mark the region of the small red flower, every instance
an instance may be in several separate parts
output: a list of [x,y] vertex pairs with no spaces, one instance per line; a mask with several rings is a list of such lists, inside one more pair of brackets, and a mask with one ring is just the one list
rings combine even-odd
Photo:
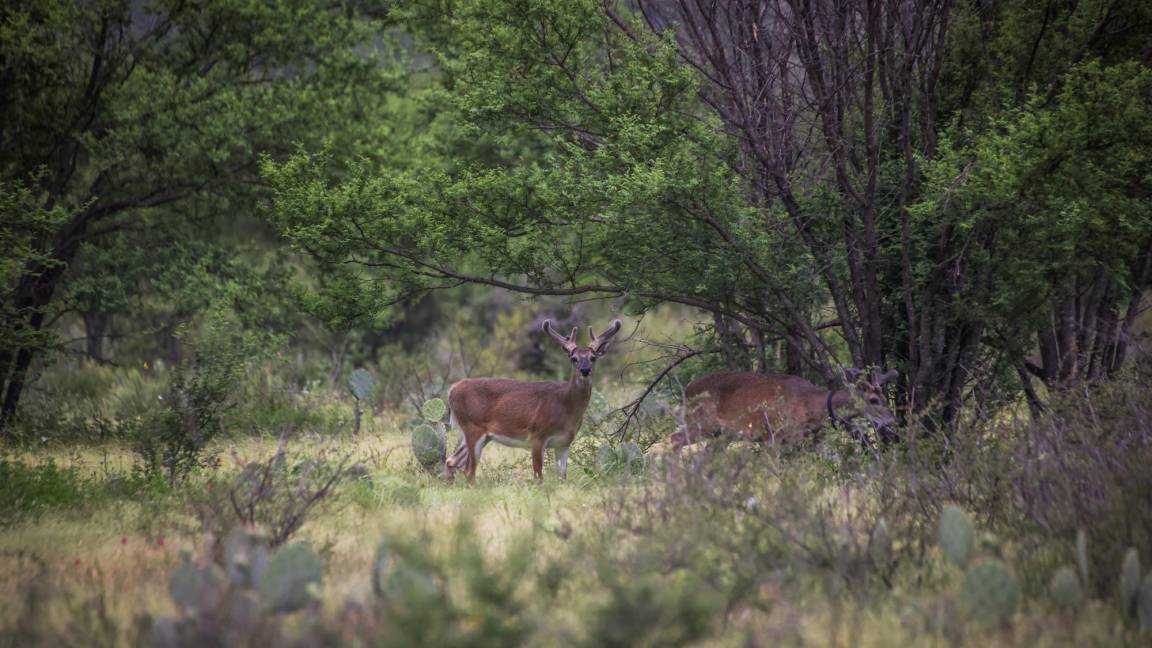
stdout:
[[121,539],[121,543],[122,545],[126,545],[127,543],[127,539],[126,537],[122,537]]
[[81,562],[79,558],[78,558],[74,560],[74,565],[79,566]]
[[164,541],[163,537],[159,537],[158,539],[157,537],[156,544],[159,546],[164,546]]

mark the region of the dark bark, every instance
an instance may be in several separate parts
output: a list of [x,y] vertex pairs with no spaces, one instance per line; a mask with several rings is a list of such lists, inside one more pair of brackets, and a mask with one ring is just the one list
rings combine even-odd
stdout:
[[[912,378],[905,381],[911,391],[908,403],[914,410],[938,405],[946,417],[957,411],[967,376],[964,366],[976,343],[968,326],[953,323],[955,301],[962,300],[963,291],[944,268],[927,284],[914,285],[912,265],[925,256],[915,249],[906,207],[915,200],[919,175],[914,160],[935,150],[937,87],[953,1],[854,0],[846,3],[800,0],[777,2],[703,3],[680,0],[668,3],[638,2],[649,28],[658,33],[675,25],[681,56],[705,78],[701,96],[742,144],[748,160],[748,177],[758,203],[781,205],[813,260],[837,316],[850,359],[856,366],[885,365],[890,354],[902,361]],[[896,318],[884,300],[879,240],[882,221],[894,213],[900,218],[901,256],[898,271],[903,291]],[[792,180],[813,170],[800,165],[817,158],[826,176],[806,179],[826,183],[844,204],[836,216],[807,213],[792,189]],[[785,312],[783,329],[794,326],[804,350],[789,341],[785,351],[789,371],[799,370],[799,359],[813,353],[825,363],[830,350],[810,334],[810,313]],[[880,175],[893,139],[897,158],[904,164],[897,211],[884,211]],[[950,232],[946,233],[928,260],[946,263],[958,255]],[[886,339],[886,322],[906,320],[907,339],[899,346]]]
[[103,312],[89,310],[81,314],[85,327],[85,353],[88,358],[97,362],[105,362],[105,343],[108,333],[110,318],[108,314]]
[[[79,248],[80,242],[94,211],[87,210],[73,217],[51,244],[46,256],[48,262],[31,262],[24,270],[10,299],[17,325],[23,334],[39,334],[44,325],[48,308],[62,280],[68,264],[72,262]],[[0,405],[0,434],[4,434],[15,415],[26,385],[29,370],[36,354],[42,349],[28,345],[15,350],[13,359],[2,377],[3,401]]]
[[1048,325],[1036,332],[1040,355],[1034,361],[1025,363],[1026,370],[1040,379],[1051,389],[1064,389],[1084,380],[1091,381],[1110,377],[1122,368],[1128,353],[1136,319],[1143,307],[1145,293],[1152,288],[1152,242],[1148,242],[1124,277],[1117,277],[1102,265],[1083,275],[1069,277],[1064,281]]

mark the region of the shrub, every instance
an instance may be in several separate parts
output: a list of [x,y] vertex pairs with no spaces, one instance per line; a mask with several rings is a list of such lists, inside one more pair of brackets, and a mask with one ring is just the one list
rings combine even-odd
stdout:
[[8,523],[24,515],[39,515],[49,510],[75,506],[85,502],[90,494],[90,480],[84,478],[77,469],[61,467],[52,461],[34,467],[13,459],[0,458],[0,523]]
[[[1147,384],[1136,377],[1084,388],[1081,393],[1057,396],[1052,414],[1037,422],[1025,426],[1019,431],[1009,475],[1024,516],[1046,537],[1059,539],[1065,547],[1064,552],[1071,556],[1073,539],[1080,529],[1086,529],[1092,538],[1084,564],[1119,565],[1128,547],[1136,546],[1145,556],[1152,552],[1152,469],[1152,409],[1147,398]],[[1087,589],[1095,595],[1103,594],[1110,581],[1110,571],[1098,570],[1088,575]]]
[[223,431],[224,414],[234,403],[233,396],[246,368],[259,347],[257,336],[246,332],[223,309],[215,309],[207,319],[201,332],[191,335],[186,328],[183,332],[189,352],[190,360],[180,364],[173,370],[167,406],[142,422],[133,441],[133,447],[150,473],[164,473],[171,483],[182,479],[200,465],[201,454],[205,446]]
[[227,474],[210,479],[201,493],[192,500],[202,530],[220,542],[239,527],[257,527],[267,530],[269,546],[276,547],[290,539],[304,524],[310,515],[328,505],[336,491],[349,475],[349,459],[330,446],[320,447],[310,454],[289,455],[286,441],[282,438],[276,452],[258,461],[246,462],[235,454],[232,459],[241,468],[238,474]]

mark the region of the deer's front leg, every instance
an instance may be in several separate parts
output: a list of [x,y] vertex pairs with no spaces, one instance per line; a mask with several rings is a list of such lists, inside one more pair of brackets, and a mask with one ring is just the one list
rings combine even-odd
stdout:
[[542,471],[544,447],[544,442],[537,440],[533,440],[531,448],[534,478],[538,481],[542,481]]
[[569,451],[569,446],[555,448],[555,458],[558,477],[562,480],[566,480],[566,475]]

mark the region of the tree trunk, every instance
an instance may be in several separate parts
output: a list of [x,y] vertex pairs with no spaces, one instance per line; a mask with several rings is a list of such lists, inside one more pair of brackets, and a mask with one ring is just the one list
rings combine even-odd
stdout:
[[[17,324],[28,334],[38,334],[43,327],[47,308],[62,278],[66,266],[74,257],[78,245],[72,244],[60,249],[55,257],[56,263],[44,268],[38,264],[34,267],[26,268],[12,299],[17,318],[27,317],[26,321]],[[3,377],[3,401],[0,405],[0,436],[6,435],[5,431],[16,414],[26,384],[28,371],[40,349],[33,345],[27,345],[15,351]]]
[[101,363],[105,361],[104,347],[110,318],[108,314],[97,311],[85,311],[82,315],[85,327],[85,353],[88,358]]

